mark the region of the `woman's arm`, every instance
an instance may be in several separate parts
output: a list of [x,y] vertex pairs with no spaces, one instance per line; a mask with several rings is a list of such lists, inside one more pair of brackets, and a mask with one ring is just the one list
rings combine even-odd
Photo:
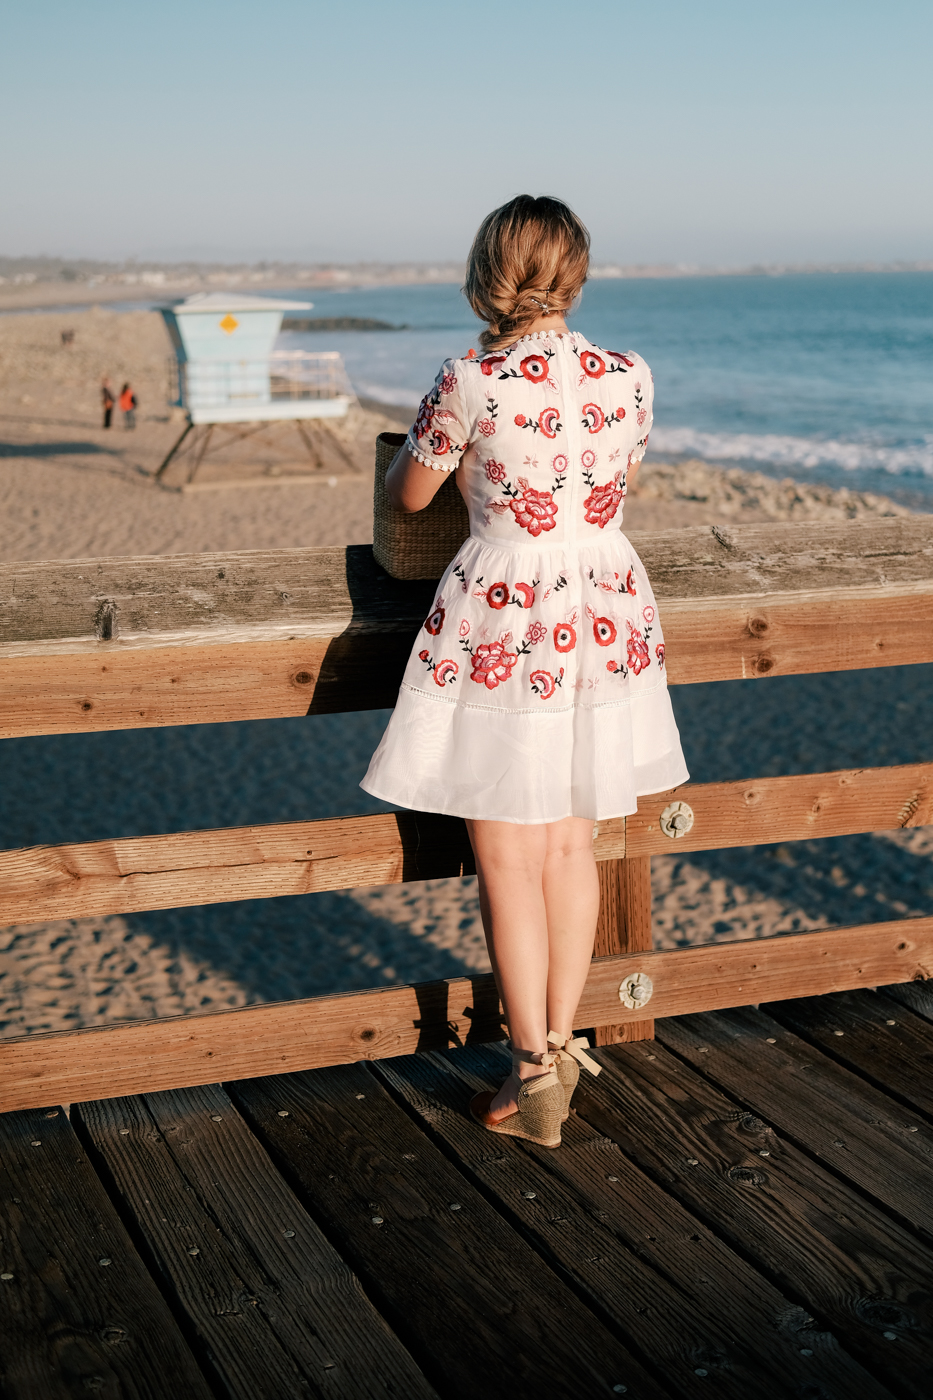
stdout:
[[417,512],[428,506],[446,478],[447,472],[434,470],[411,455],[407,447],[402,446],[386,473],[385,484],[390,503],[398,510],[409,513]]

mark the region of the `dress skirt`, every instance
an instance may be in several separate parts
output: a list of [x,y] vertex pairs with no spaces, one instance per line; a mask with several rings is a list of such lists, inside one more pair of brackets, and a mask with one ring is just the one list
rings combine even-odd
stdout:
[[617,528],[579,546],[531,542],[514,548],[470,537],[440,581],[435,607],[415,642],[393,715],[361,785],[370,794],[396,806],[475,819],[539,825],[574,815],[598,821],[635,813],[639,796],[672,788],[688,778],[666,682],[664,643],[656,603],[640,559]]

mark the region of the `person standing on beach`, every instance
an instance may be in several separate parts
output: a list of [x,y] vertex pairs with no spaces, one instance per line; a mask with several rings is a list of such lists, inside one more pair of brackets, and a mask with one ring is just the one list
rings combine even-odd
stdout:
[[129,382],[123,384],[119,399],[119,406],[124,416],[124,430],[135,430],[135,411],[137,407],[137,399]]
[[500,1089],[475,1095],[470,1113],[487,1130],[557,1148],[581,1066],[600,1072],[573,1031],[593,952],[600,891],[593,849],[594,823],[635,813],[639,796],[676,787],[689,778],[666,685],[665,650],[656,603],[643,565],[620,527],[624,498],[645,451],[652,422],[652,372],[638,354],[597,348],[564,322],[588,276],[589,234],[577,216],[560,200],[522,195],[486,216],[471,247],[464,291],[475,314],[488,325],[479,338],[484,351],[445,361],[385,479],[390,501],[403,512],[423,510],[453,470],[470,513],[471,532],[440,580],[434,606],[414,644],[392,717],[361,786],[392,805],[464,817],[476,859],[483,926],[511,1040],[512,1071]]
[[102,380],[101,393],[103,416],[103,429],[110,429],[112,424],[112,415],[115,402],[110,380],[108,376],[104,376]]

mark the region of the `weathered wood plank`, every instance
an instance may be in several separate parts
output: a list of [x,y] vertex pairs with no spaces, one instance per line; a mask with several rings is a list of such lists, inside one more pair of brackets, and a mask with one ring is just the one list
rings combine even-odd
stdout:
[[[224,632],[238,636],[327,636],[343,630],[349,622],[372,629],[405,617],[420,622],[432,584],[394,581],[373,563],[371,546],[293,549],[0,564],[0,646],[7,648],[68,639],[96,640],[101,630],[101,603],[111,603],[115,639],[147,645],[160,637],[192,637]],[[644,562],[659,600],[733,599],[816,592],[915,587],[921,590],[933,580],[933,516],[915,516],[865,521],[719,526],[630,535]]]
[[92,1393],[135,1400],[162,1400],[173,1394],[192,1400],[212,1400],[212,1391],[81,1146],[64,1111],[53,1107],[8,1115],[0,1120],[0,1381],[4,1400],[74,1400]]
[[228,1085],[235,1101],[311,1205],[312,1212],[327,1219],[330,1234],[384,1314],[443,1395],[451,1400],[473,1400],[478,1395],[511,1400],[517,1395],[610,1395],[617,1384],[626,1384],[631,1397],[659,1397],[664,1393],[620,1341],[597,1319],[387,1093],[364,1065]]
[[890,997],[869,990],[767,1004],[761,1010],[844,1065],[868,1078],[877,1088],[933,1119],[933,1025]]
[[437,1400],[434,1391],[362,1290],[358,1280],[301,1205],[220,1085],[81,1105],[74,1110],[81,1129],[106,1164],[127,1213],[134,1219],[174,1298],[211,1361],[220,1392],[234,1400],[309,1400],[310,1396],[352,1400],[372,1396]]
[[839,1344],[646,1175],[637,1169],[619,1149],[575,1114],[562,1126],[562,1147],[557,1153],[504,1137],[494,1144],[468,1117],[470,1095],[500,1083],[509,1066],[501,1051],[470,1049],[377,1063],[373,1069],[442,1141],[457,1162],[545,1257],[552,1258],[572,1280],[574,1288],[626,1341],[649,1356],[663,1383],[677,1396],[705,1395],[710,1383],[696,1369],[713,1374],[718,1393],[738,1399],[780,1400],[813,1386],[828,1399],[890,1394],[839,1348]]
[[[459,819],[410,812],[28,848],[0,853],[0,925],[263,898],[471,873],[475,868],[464,824]],[[682,787],[642,799],[640,811],[631,817],[601,823],[594,847],[597,861],[616,861],[627,855],[631,864],[601,874],[603,901],[597,956],[621,950],[617,942],[631,922],[634,944],[621,944],[628,951],[650,948],[650,890],[647,861],[649,854],[760,844],[916,826],[933,822],[933,763]],[[673,798],[687,802],[694,812],[694,827],[675,841],[662,833],[658,816]]]
[[[432,601],[433,584],[394,581],[375,565],[369,546],[0,565],[0,736],[211,722],[391,706],[412,640]],[[933,522],[926,516],[847,524],[745,526],[633,535],[661,603],[671,681],[679,683],[933,661]]]
[[[754,779],[743,782],[688,784],[668,792],[639,798],[639,812],[625,820],[625,851],[628,856],[657,854],[812,839],[933,824],[933,764],[928,763]],[[668,803],[675,799],[687,802],[694,812],[694,825],[686,835],[673,839],[661,832],[658,818]]]
[[[36,848],[0,853],[0,926],[49,918],[67,918],[273,897],[473,873],[475,867],[464,823],[458,819],[408,812],[302,822]],[[608,833],[604,845],[611,850],[613,837]]]
[[933,1168],[933,1132],[924,1121],[918,1129],[915,1115],[753,1006],[723,1012],[682,1017],[658,1027],[659,1039],[724,1091],[738,1097],[785,1135],[933,1241],[933,1198],[929,1189]]
[[[503,1038],[502,1015],[493,978],[487,975],[219,1011],[204,1015],[125,1023],[0,1040],[0,1112],[51,1101],[76,1102],[354,1062]],[[628,1010],[617,998],[621,980],[635,971],[645,973],[653,980],[652,1012],[665,1016],[903,981],[933,973],[933,921],[931,917],[730,944],[594,959],[578,1012],[578,1027],[644,1019],[644,1010]]]
[[[599,861],[598,870],[600,893],[600,909],[593,956],[601,957],[622,953],[651,951],[653,945],[652,932],[650,856],[637,856],[632,858]],[[637,1021],[594,1027],[594,1040],[597,1045],[652,1039],[654,1032],[653,1019],[648,1018]]]
[[933,1021],[933,983],[921,979],[892,985],[887,985],[881,988],[884,994],[929,1021]]
[[933,1252],[918,1241],[913,1233],[773,1131],[739,1099],[728,1097],[657,1043],[607,1047],[596,1055],[612,1071],[583,1079],[574,1100],[578,1115],[620,1146],[623,1152],[784,1292],[799,1301],[833,1331],[842,1346],[899,1396],[927,1400],[933,1375]]

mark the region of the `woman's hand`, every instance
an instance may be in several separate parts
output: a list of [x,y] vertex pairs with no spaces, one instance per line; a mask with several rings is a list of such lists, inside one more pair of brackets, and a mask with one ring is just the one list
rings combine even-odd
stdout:
[[417,512],[428,506],[446,478],[447,473],[433,470],[411,455],[406,446],[402,446],[386,473],[385,484],[387,493],[392,506],[401,511],[409,513]]

